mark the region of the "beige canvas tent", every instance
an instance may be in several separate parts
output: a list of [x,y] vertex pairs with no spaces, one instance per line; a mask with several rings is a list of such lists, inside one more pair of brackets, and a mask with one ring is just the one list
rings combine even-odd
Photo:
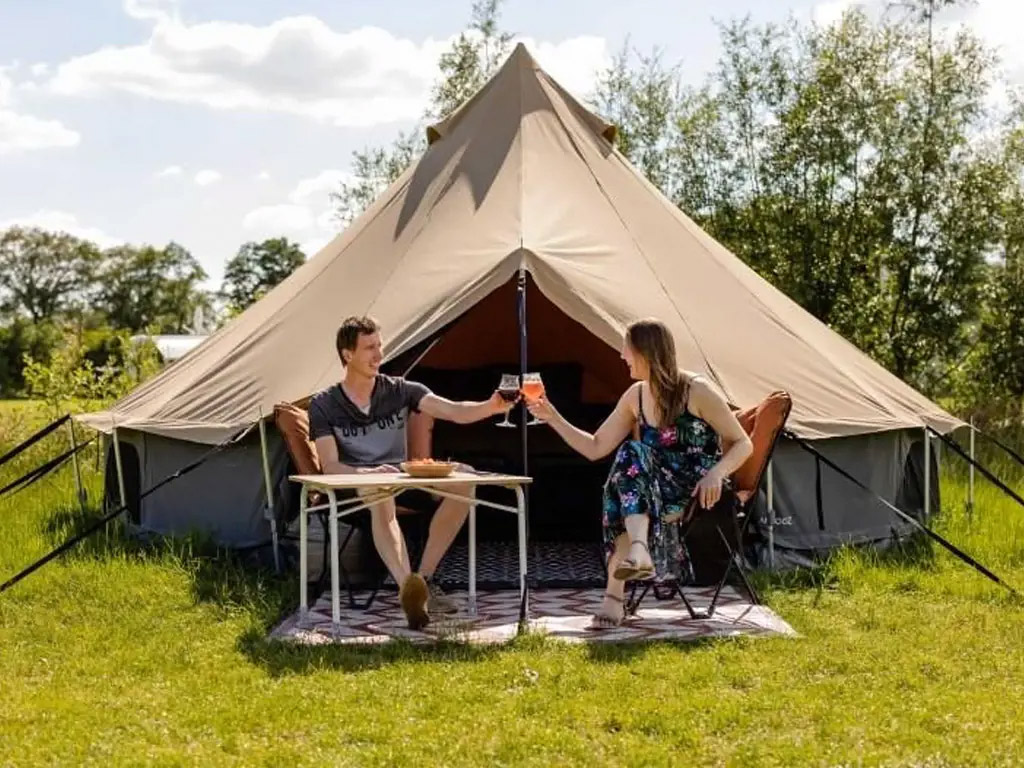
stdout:
[[[789,426],[893,500],[907,485],[908,457],[925,424],[946,433],[960,422],[881,367],[762,279],[667,200],[614,147],[615,130],[561,88],[520,45],[490,81],[454,114],[428,129],[429,149],[366,213],[269,294],[182,359],[106,411],[81,418],[101,431],[116,424],[124,439],[135,442],[143,488],[210,444],[220,442],[282,401],[298,402],[340,378],[333,333],[345,315],[369,313],[383,323],[387,358],[401,371],[412,362],[444,395],[472,380],[483,398],[497,380],[471,374],[519,368],[519,331],[515,306],[515,280],[520,273],[528,278],[529,366],[550,369],[563,406],[577,405],[582,419],[598,420],[628,383],[618,354],[625,325],[638,317],[655,316],[667,322],[675,334],[682,366],[709,376],[736,406],[751,405],[776,388],[790,391],[794,404]],[[244,445],[144,502],[142,523],[164,531],[199,525],[230,541],[247,540],[266,528],[259,520],[260,472],[257,449]],[[776,461],[776,505],[781,519],[790,518],[793,548],[816,549],[846,538],[887,538],[891,533],[889,515],[833,478],[826,483],[828,526],[817,508],[814,461],[783,445]],[[440,434],[452,449],[471,450],[474,438],[491,446],[508,435],[481,424],[476,431]],[[539,454],[558,455],[563,470],[573,461],[536,427],[529,432]],[[278,447],[274,459],[277,476],[284,474],[284,458]],[[530,466],[534,475],[545,472],[544,461]]]

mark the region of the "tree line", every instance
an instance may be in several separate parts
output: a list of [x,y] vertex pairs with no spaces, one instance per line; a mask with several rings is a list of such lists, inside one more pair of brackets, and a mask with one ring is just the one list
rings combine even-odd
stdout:
[[299,246],[282,237],[244,244],[227,263],[220,291],[204,288],[208,276],[191,252],[173,241],[164,247],[124,245],[103,249],[86,240],[65,233],[14,226],[0,233],[0,395],[11,396],[24,393],[26,362],[47,362],[60,347],[70,344],[80,347],[82,356],[97,368],[122,365],[129,356],[128,339],[135,334],[205,333],[248,306],[306,261]]
[[[802,23],[756,25],[743,19],[721,25],[722,54],[704,82],[691,86],[657,51],[647,54],[624,47],[587,99],[595,110],[619,127],[618,148],[677,206],[775,286],[903,379],[952,409],[994,418],[1019,417],[1024,403],[1024,102],[999,80],[999,59],[974,34],[940,25],[942,11],[962,0],[904,0],[873,17],[854,7],[831,26]],[[173,243],[162,249],[126,246],[102,252],[69,236],[15,229],[0,239],[0,387],[18,377],[3,372],[4,350],[19,333],[21,349],[56,317],[130,330],[187,331],[197,308],[208,310],[215,297],[198,289],[205,274],[188,252]],[[351,179],[331,194],[339,227],[351,222],[424,151],[424,124],[449,113],[477,90],[509,54],[513,34],[500,25],[501,0],[476,0],[467,28],[440,58],[440,75],[419,125],[390,144],[354,152]],[[299,249],[284,239],[245,244],[228,266],[219,298],[228,315],[245,307],[304,261]]]

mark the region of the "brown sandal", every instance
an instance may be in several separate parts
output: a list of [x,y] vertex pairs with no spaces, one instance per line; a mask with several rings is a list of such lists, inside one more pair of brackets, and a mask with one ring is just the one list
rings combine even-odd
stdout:
[[[626,556],[616,568],[612,575],[616,580],[627,581],[639,581],[648,580],[654,577],[655,573],[655,569],[653,563],[648,566],[638,566],[637,562],[630,556]],[[640,544],[649,553],[649,549],[646,543],[640,540],[635,540],[629,545]]]

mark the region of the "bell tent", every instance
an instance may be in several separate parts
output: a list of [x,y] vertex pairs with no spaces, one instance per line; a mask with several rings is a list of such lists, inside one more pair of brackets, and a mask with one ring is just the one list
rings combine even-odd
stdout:
[[[518,373],[523,350],[527,369],[541,372],[554,405],[581,426],[596,428],[630,382],[619,352],[627,323],[649,315],[665,321],[674,332],[680,366],[712,379],[735,407],[749,407],[779,388],[793,397],[788,428],[888,500],[920,512],[924,426],[946,433],[962,424],[776,290],[680,211],[614,148],[615,129],[574,99],[519,45],[491,80],[449,117],[428,129],[429,148],[364,214],[268,295],[105,412],[88,414],[80,420],[106,433],[116,424],[130,498],[284,403],[301,403],[342,376],[333,340],[344,316],[370,314],[382,325],[388,370],[422,381],[446,397],[483,399],[496,387],[501,373]],[[885,542],[905,529],[882,504],[821,464],[790,440],[781,440],[772,463],[773,538],[781,562],[793,562],[846,542]],[[132,508],[140,528],[169,534],[201,529],[227,545],[248,546],[268,539],[260,442],[253,433]],[[590,464],[571,453],[548,428],[535,426],[527,428],[529,472],[537,480],[531,494],[531,538],[552,541],[596,541],[600,527],[600,494],[607,463]],[[485,469],[522,470],[522,445],[516,431],[498,429],[493,420],[469,426],[436,425],[433,455],[457,458]],[[288,455],[270,423],[270,474],[283,499],[287,487]],[[763,533],[767,513],[755,521]]]

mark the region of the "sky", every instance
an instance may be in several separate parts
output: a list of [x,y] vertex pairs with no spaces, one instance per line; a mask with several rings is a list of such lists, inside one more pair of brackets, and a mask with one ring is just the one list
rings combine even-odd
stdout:
[[[224,265],[243,242],[287,235],[311,256],[337,232],[328,195],[348,173],[352,150],[383,144],[418,124],[437,72],[437,56],[468,23],[470,0],[0,0],[0,229],[19,224],[63,230],[106,246],[124,242],[162,245],[173,239],[189,249],[209,273],[208,287],[218,287]],[[542,66],[582,101],[592,92],[598,76],[624,44],[646,53],[660,48],[664,62],[679,65],[685,81],[699,83],[720,54],[717,23],[749,16],[756,22],[799,20],[825,24],[835,21],[852,0],[505,0],[501,24],[527,45]],[[1000,53],[1005,80],[1024,85],[1024,0],[978,0],[975,6],[947,13],[946,24],[967,24]]]

